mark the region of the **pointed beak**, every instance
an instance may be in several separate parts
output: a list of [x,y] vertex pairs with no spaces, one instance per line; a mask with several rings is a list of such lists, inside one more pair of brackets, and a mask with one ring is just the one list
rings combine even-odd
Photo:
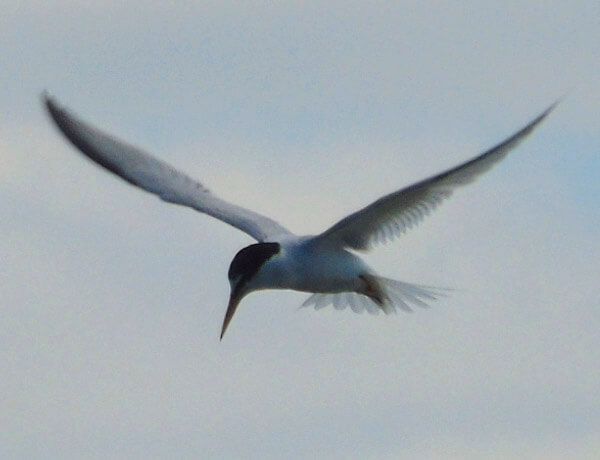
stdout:
[[240,302],[244,295],[244,293],[240,292],[236,289],[233,289],[231,293],[229,302],[226,313],[224,319],[220,336],[221,341],[223,337],[234,314]]

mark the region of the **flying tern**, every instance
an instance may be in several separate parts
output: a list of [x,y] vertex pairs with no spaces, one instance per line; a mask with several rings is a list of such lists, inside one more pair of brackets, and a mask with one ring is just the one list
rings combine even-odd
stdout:
[[43,100],[50,116],[58,128],[75,147],[88,158],[130,183],[158,196],[166,202],[187,206],[221,220],[253,237],[258,242],[239,250],[230,264],[228,275],[231,291],[220,335],[221,340],[242,298],[252,292],[265,289],[287,289],[313,293],[302,305],[319,309],[331,304],[338,310],[349,306],[354,312],[394,313],[397,307],[410,312],[412,306],[427,306],[427,302],[444,294],[441,289],[398,281],[380,276],[361,259],[355,251],[366,250],[400,235],[420,221],[453,193],[456,188],[470,183],[504,158],[542,122],[558,103],[553,104],[520,130],[490,149],[455,167],[384,196],[339,221],[318,235],[298,236],[270,218],[228,202],[211,193],[204,185],[153,156],[94,127],[57,103],[52,97],[44,93]]

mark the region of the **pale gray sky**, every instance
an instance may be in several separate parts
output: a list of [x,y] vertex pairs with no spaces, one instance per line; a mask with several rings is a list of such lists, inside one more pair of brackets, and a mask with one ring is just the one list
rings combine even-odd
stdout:
[[[381,459],[412,458],[595,458],[600,449],[600,205],[600,28],[600,3],[587,1],[420,2],[161,2],[106,2],[94,7],[79,1],[20,2],[0,0],[0,216],[0,458],[252,458]],[[243,233],[191,210],[170,206],[118,180],[81,158],[55,131],[40,108],[39,95],[45,88],[87,120],[151,151],[198,178],[218,194],[276,218],[297,233],[315,233],[377,197],[462,161],[511,134],[560,96],[567,95],[552,116],[500,166],[461,192],[399,241],[370,253],[367,261],[384,275],[412,282],[460,288],[428,310],[391,317],[296,309],[307,295],[293,292],[260,292],[245,298],[222,344],[217,340],[228,296],[227,268],[235,252],[252,241]]]

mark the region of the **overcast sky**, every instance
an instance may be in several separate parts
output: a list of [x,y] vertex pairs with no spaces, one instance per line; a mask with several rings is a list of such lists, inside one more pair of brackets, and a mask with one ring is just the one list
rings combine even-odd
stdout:
[[[600,3],[592,1],[416,2],[178,2],[103,1],[101,7],[77,0],[30,2],[0,1],[0,457],[39,459],[202,458],[276,459],[595,458],[600,450],[600,33]],[[85,119],[148,150],[193,175],[219,195],[273,217],[297,233],[315,233],[380,196],[467,159],[508,136],[562,96],[563,102],[529,139],[491,172],[461,191],[424,222],[394,243],[368,254],[367,261],[383,275],[405,281],[458,289],[429,309],[391,317],[299,309],[307,294],[291,292],[259,292],[245,298],[222,343],[217,340],[229,293],[226,271],[237,250],[253,242],[248,236],[209,217],[161,201],[126,184],[82,158],[54,129],[42,110],[39,97],[44,88]]]

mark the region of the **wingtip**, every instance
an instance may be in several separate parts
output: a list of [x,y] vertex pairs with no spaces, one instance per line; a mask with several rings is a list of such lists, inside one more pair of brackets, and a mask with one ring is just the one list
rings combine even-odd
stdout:
[[552,103],[539,115],[538,120],[539,121],[540,121],[546,118],[563,100],[566,96],[566,94],[564,94],[559,97]]
[[45,89],[40,93],[40,97],[42,104],[43,104],[47,107],[55,104],[53,96],[50,93],[47,89]]
[[545,120],[548,115],[559,105],[562,100],[564,96],[559,98],[552,103],[533,120],[513,137],[521,137],[524,135],[530,134],[533,130],[539,126],[541,122]]
[[52,95],[48,91],[44,89],[40,95],[41,101],[43,105],[52,119],[56,120],[56,118],[61,108]]
[[559,103],[560,103],[561,99],[557,99],[556,101],[551,104],[536,117],[529,125],[529,126],[534,127],[536,126],[544,120],[556,107]]
[[544,116],[546,116],[552,112],[562,101],[564,99],[565,95],[562,95],[553,102],[544,112]]

